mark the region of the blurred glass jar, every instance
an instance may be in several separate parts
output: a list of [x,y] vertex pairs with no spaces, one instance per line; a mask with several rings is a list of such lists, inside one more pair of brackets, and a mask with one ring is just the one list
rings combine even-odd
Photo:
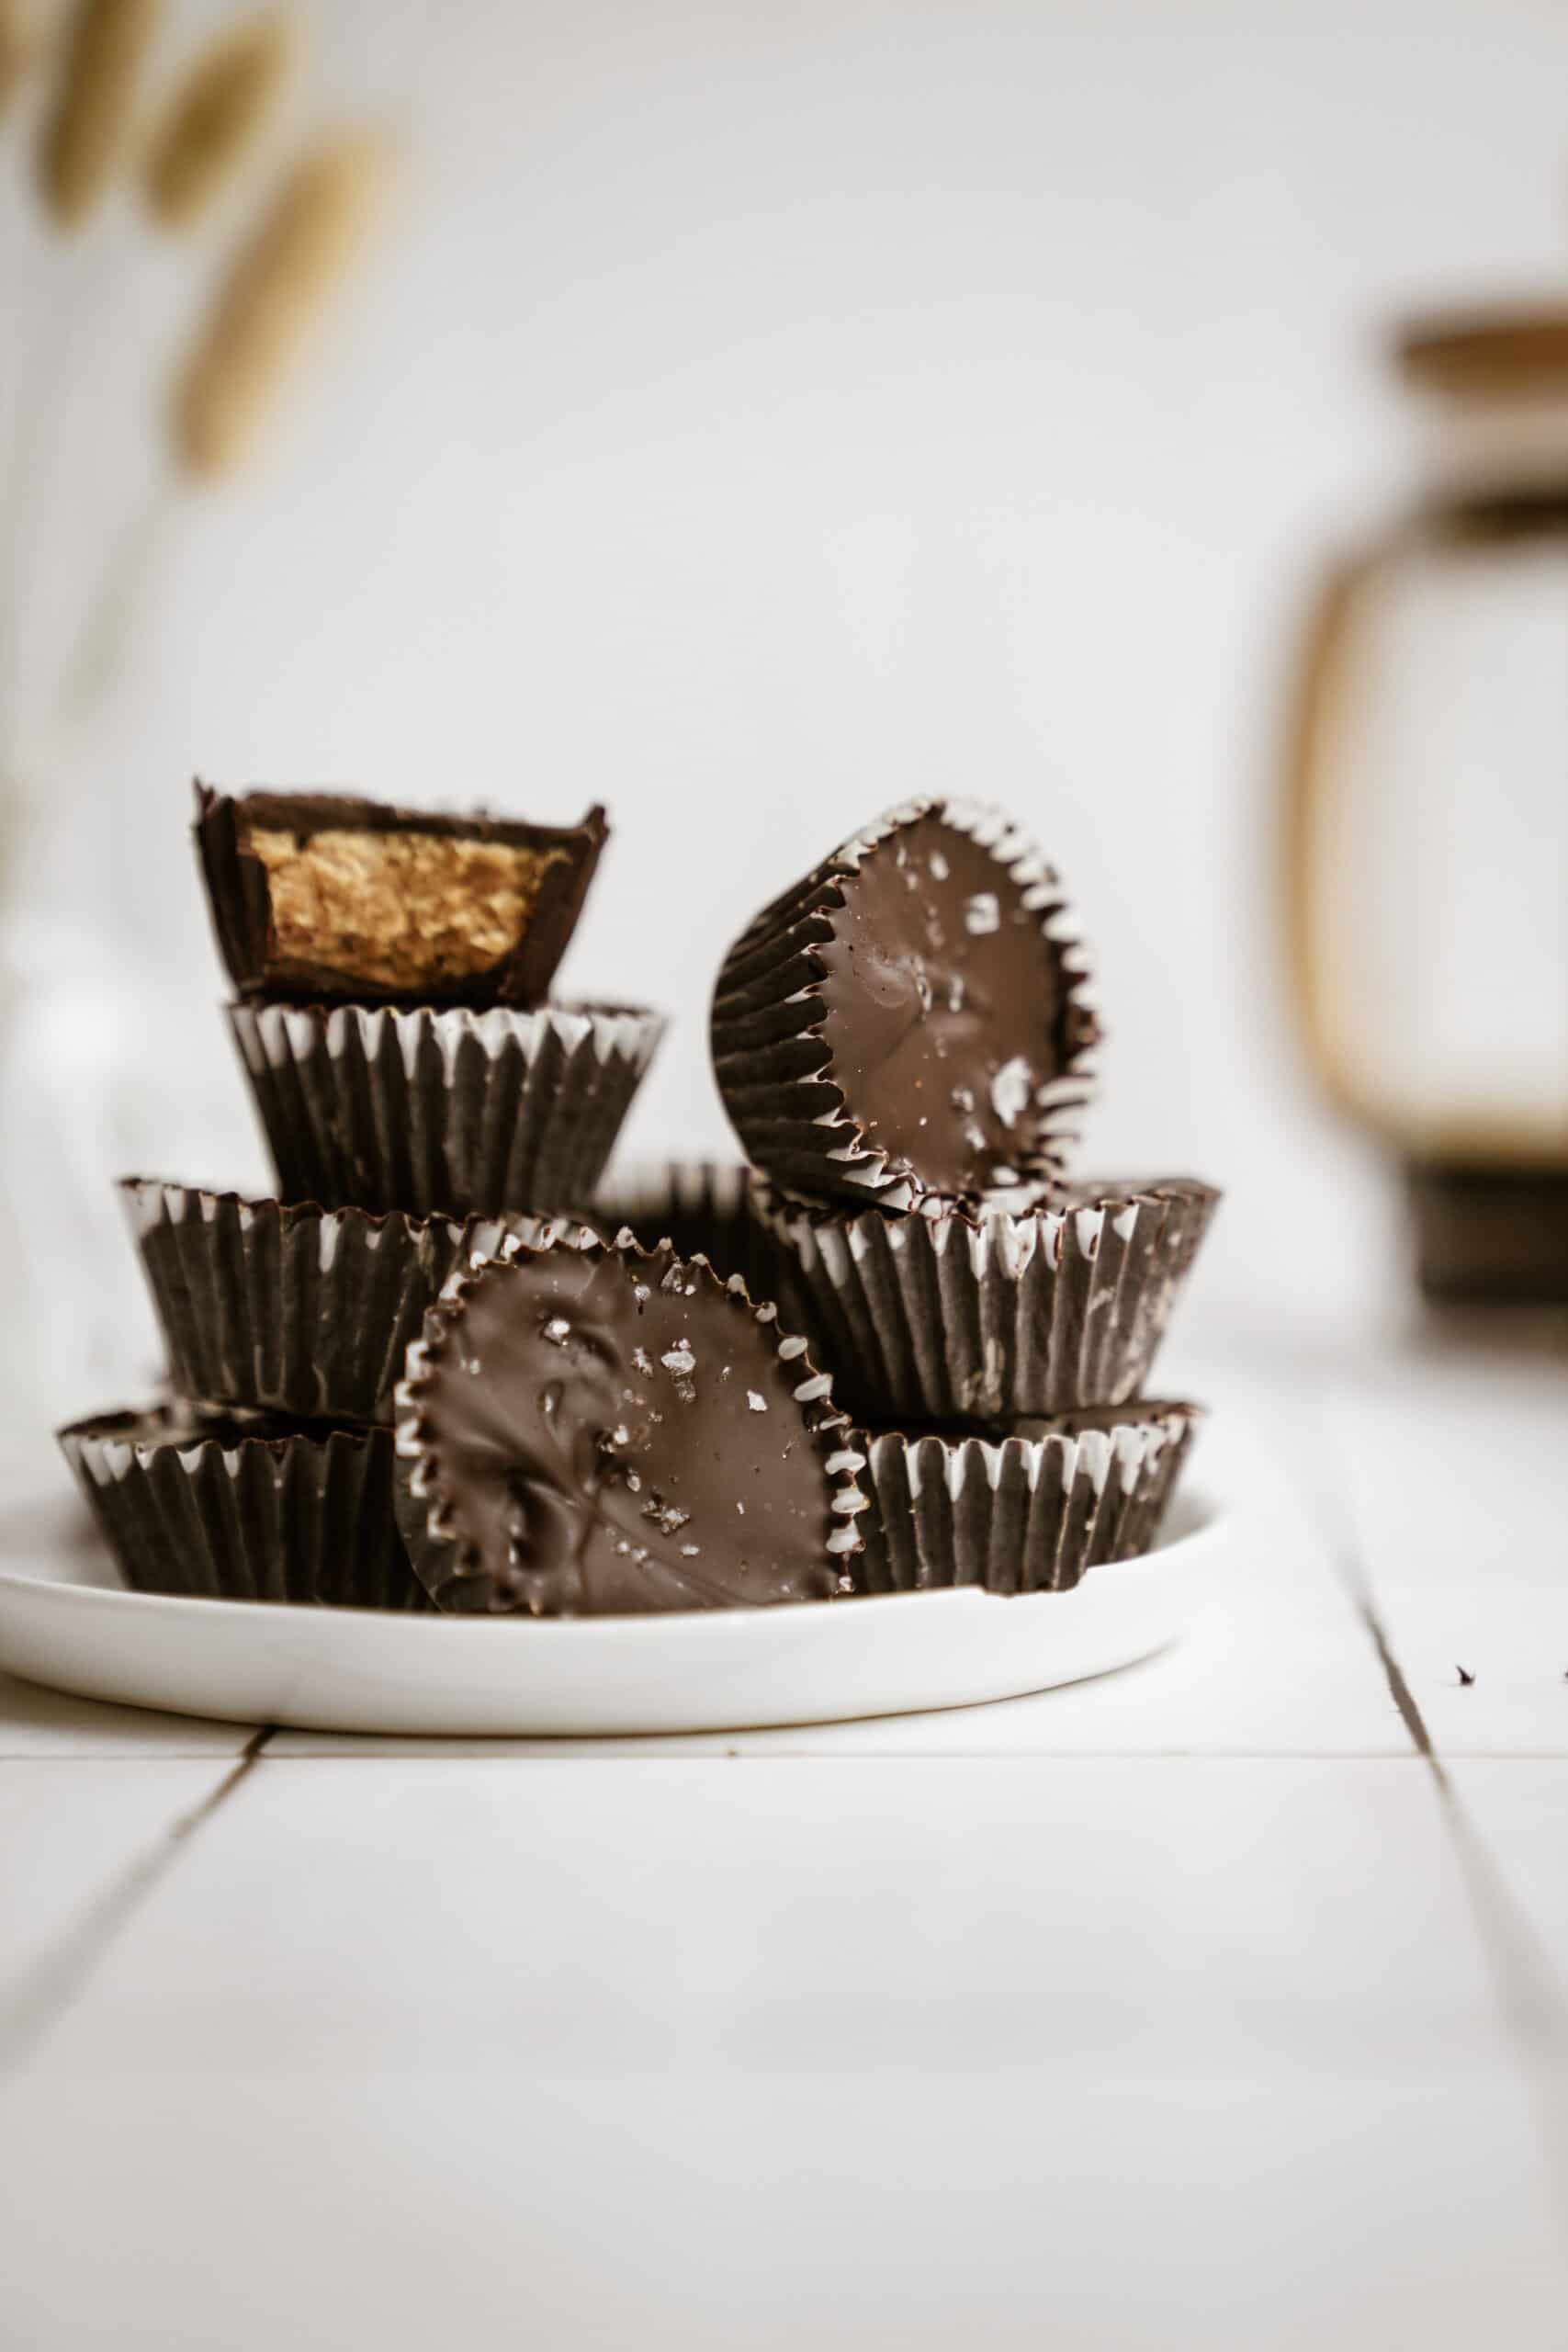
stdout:
[[1424,323],[1400,337],[1396,358],[1424,427],[1421,487],[1409,509],[1381,537],[1329,571],[1303,644],[1286,755],[1286,915],[1299,1014],[1315,1072],[1345,1113],[1393,1146],[1408,1170],[1423,1287],[1433,1296],[1568,1302],[1568,310]]

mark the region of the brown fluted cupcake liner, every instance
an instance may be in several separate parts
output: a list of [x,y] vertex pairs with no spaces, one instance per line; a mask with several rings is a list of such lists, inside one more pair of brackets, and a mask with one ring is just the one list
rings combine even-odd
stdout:
[[491,1254],[509,1226],[502,1219],[424,1219],[262,1199],[131,1177],[120,1188],[164,1339],[172,1384],[180,1396],[201,1407],[267,1411],[302,1419],[389,1424],[406,1350],[453,1270],[474,1253]]
[[[790,1268],[750,1204],[753,1172],[741,1163],[668,1160],[617,1164],[579,1216],[608,1242],[628,1229],[645,1250],[667,1238],[682,1260],[703,1255],[722,1277],[741,1274],[754,1301],[773,1300],[784,1308],[780,1287]],[[799,1328],[799,1317],[784,1313],[786,1328]]]
[[861,1524],[865,1547],[853,1566],[857,1588],[871,1594],[975,1585],[1002,1595],[1068,1589],[1096,1565],[1133,1558],[1152,1548],[1190,1449],[1200,1409],[1186,1404],[1145,1403],[1124,1408],[1027,1422],[990,1439],[960,1431],[892,1430],[856,1433],[855,1444],[867,1459],[862,1477],[872,1502]]
[[1142,1185],[1075,1187],[1061,1204],[1021,1216],[932,1204],[904,1216],[872,1210],[852,1216],[796,1203],[758,1181],[751,1190],[752,1209],[795,1269],[811,1332],[851,1411],[870,1419],[981,1424],[1125,1402],[1142,1393],[1175,1302],[1221,1195],[1197,1180],[1174,1178]]
[[102,1415],[61,1430],[59,1442],[130,1589],[164,1595],[411,1611],[429,1608],[397,1530],[392,1499],[393,1441],[386,1430],[309,1431],[267,1419],[223,1422],[175,1408]]
[[232,1004],[232,1027],[286,1199],[423,1216],[492,1216],[591,1197],[664,1027],[663,1017],[643,1009],[553,1005],[528,1012]]
[[1059,1070],[1031,1102],[1016,1170],[1021,1193],[1034,1196],[1059,1178],[1092,1094],[1100,1027],[1089,979],[1089,963],[1059,879],[1041,853],[1001,810],[971,802],[953,799],[904,803],[850,841],[756,916],[725,957],[711,1009],[711,1044],[716,1075],[725,1105],[750,1162],[779,1185],[807,1197],[908,1210],[923,1189],[868,1140],[831,1070],[820,989],[826,968],[817,951],[833,937],[831,917],[844,903],[841,884],[876,846],[902,828],[932,812],[986,849],[1023,897],[1053,954],[1061,997],[1056,1042]]
[[[457,1613],[492,1613],[525,1606],[534,1614],[558,1614],[561,1600],[540,1593],[505,1601],[490,1592],[464,1556],[463,1538],[424,1413],[430,1378],[474,1283],[486,1278],[486,1266],[479,1262],[454,1272],[438,1305],[426,1317],[424,1334],[409,1351],[405,1377],[397,1389],[395,1504],[400,1531],[413,1570],[437,1607]],[[739,1271],[723,1277],[711,1274],[772,1337],[829,1488],[828,1513],[832,1524],[823,1544],[821,1599],[852,1592],[867,1498],[859,1479],[864,1461],[843,1412],[834,1402],[831,1377],[813,1365],[805,1339],[780,1329],[776,1303],[753,1301]],[[563,1248],[621,1255],[650,1269],[649,1281],[667,1290],[672,1281],[703,1277],[675,1252],[642,1245],[635,1234],[606,1241],[565,1226],[540,1239],[519,1232],[507,1237],[494,1254],[502,1264],[536,1250]],[[710,1607],[694,1589],[689,1598],[671,1606]]]

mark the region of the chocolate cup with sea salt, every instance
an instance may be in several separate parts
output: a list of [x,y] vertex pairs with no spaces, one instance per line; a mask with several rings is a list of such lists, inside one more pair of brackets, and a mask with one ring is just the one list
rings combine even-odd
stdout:
[[475,1253],[491,1255],[514,1225],[532,1234],[542,1230],[534,1220],[419,1218],[263,1199],[130,1177],[119,1188],[158,1316],[175,1392],[201,1407],[269,1412],[301,1419],[389,1424],[406,1351],[453,1271]]
[[455,1279],[410,1354],[407,1378],[398,1393],[399,1511],[414,1567],[442,1608],[468,1612],[592,1615],[716,1609],[828,1600],[847,1589],[863,1499],[828,1377],[814,1371],[803,1340],[781,1335],[773,1306],[754,1306],[739,1277],[724,1284],[705,1262],[626,1243],[606,1247],[515,1248]]
[[863,1521],[864,1547],[853,1568],[857,1589],[871,1594],[975,1585],[1002,1595],[1066,1590],[1095,1566],[1135,1557],[1153,1547],[1189,1452],[1201,1409],[1187,1404],[1148,1402],[1017,1423],[988,1437],[961,1430],[896,1430],[857,1432],[855,1444],[867,1459],[862,1477],[871,1501]]
[[1143,1391],[1171,1313],[1221,1195],[1193,1178],[1169,1178],[1141,1183],[1089,1182],[1070,1188],[1058,1204],[1017,1215],[928,1201],[914,1214],[894,1216],[872,1208],[855,1216],[801,1204],[758,1182],[750,1194],[753,1212],[795,1272],[790,1293],[846,1407],[858,1417],[980,1426],[1097,1405],[1122,1405]]
[[420,1216],[493,1216],[590,1199],[663,1031],[663,1016],[643,1008],[551,1004],[528,1012],[234,1004],[229,1018],[274,1159],[282,1198]]
[[239,994],[247,1001],[525,1007],[543,1001],[578,919],[609,829],[597,805],[575,826],[555,827],[478,815],[458,817],[391,807],[358,797],[310,792],[219,793],[197,783],[196,840],[220,950]]
[[1058,1178],[1089,1097],[1100,1023],[1088,994],[1088,965],[1055,873],[1005,814],[965,802],[934,799],[893,809],[760,913],[726,956],[712,1006],[711,1042],[717,1085],[749,1159],[778,1184],[798,1193],[908,1210],[928,1196],[968,1201],[1029,1199]]
[[266,1417],[220,1419],[180,1407],[101,1415],[62,1430],[58,1441],[130,1589],[144,1593],[419,1611],[431,1606],[410,1566],[393,1515],[392,1437],[387,1430],[309,1430]]

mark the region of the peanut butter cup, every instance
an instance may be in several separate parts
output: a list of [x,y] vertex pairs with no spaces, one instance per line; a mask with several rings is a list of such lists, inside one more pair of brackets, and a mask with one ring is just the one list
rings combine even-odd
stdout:
[[1221,1193],[1189,1177],[1127,1182],[1085,1181],[1063,1189],[1053,1202],[1017,1213],[928,1199],[910,1216],[804,1206],[757,1181],[749,1193],[753,1212],[791,1269],[785,1285],[802,1325],[833,1371],[840,1398],[853,1414],[934,1423],[962,1420],[981,1427],[1096,1405],[1120,1406],[1141,1393]]
[[1086,966],[1055,873],[1004,814],[959,800],[907,804],[840,848],[815,873],[763,910],[728,953],[715,994],[711,1031],[716,1075],[729,1114],[752,1162],[785,1189],[906,1210],[926,1197],[1025,1201],[1057,1178],[1088,1096],[1099,1023],[1088,997]]
[[217,1418],[179,1406],[97,1416],[60,1431],[59,1442],[129,1586],[134,1590],[179,1596],[412,1611],[430,1606],[409,1565],[393,1513],[392,1440],[389,1430],[301,1428],[267,1416]]
[[997,1426],[986,1436],[960,1430],[898,1429],[857,1433],[870,1504],[863,1523],[866,1544],[853,1569],[857,1589],[878,1593],[975,1585],[1003,1595],[1060,1590],[1075,1586],[1091,1567],[1136,1556],[1152,1547],[1181,1473],[1201,1411],[1191,1405],[1147,1401]]
[[587,1205],[572,1212],[609,1243],[627,1230],[645,1250],[667,1239],[682,1260],[704,1255],[721,1279],[741,1274],[754,1302],[776,1302],[788,1329],[805,1329],[793,1295],[785,1296],[793,1268],[753,1209],[750,1197],[757,1179],[740,1163],[678,1160],[617,1161]]
[[827,1600],[846,1589],[863,1499],[853,1479],[860,1462],[802,1340],[780,1335],[772,1306],[754,1306],[739,1277],[724,1284],[705,1263],[626,1242],[605,1248],[518,1248],[456,1280],[413,1349],[399,1398],[400,1516],[415,1570],[447,1610],[547,1615],[637,1613]]
[[196,839],[220,952],[239,994],[249,1001],[528,1007],[543,1001],[577,921],[608,831],[603,808],[593,807],[576,826],[554,827],[481,815],[452,816],[400,808],[352,796],[259,790],[231,797],[197,783]]
[[202,1409],[238,1408],[334,1423],[391,1423],[393,1388],[401,1376],[406,1351],[453,1271],[475,1253],[492,1254],[508,1231],[538,1232],[535,1220],[421,1218],[265,1199],[130,1177],[119,1186],[164,1340],[170,1375],[177,1393]]
[[228,1009],[231,1024],[273,1157],[282,1198],[421,1216],[492,1215],[575,1203],[591,1197],[665,1026],[662,1016],[645,1008],[558,1004],[525,1011],[236,1003]]

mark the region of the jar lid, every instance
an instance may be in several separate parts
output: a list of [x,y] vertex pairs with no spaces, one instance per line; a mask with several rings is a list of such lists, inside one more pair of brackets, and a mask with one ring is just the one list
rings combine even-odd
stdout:
[[1410,322],[1395,331],[1393,360],[1402,376],[1420,389],[1461,397],[1551,391],[1568,385],[1568,305],[1544,301],[1510,308],[1453,312]]

